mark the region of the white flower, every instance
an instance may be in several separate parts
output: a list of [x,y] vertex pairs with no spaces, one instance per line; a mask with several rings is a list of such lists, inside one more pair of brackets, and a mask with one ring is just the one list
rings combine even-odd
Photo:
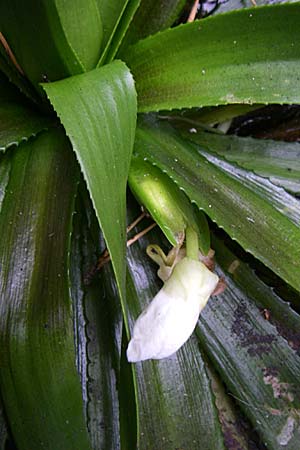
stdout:
[[147,307],[138,318],[134,326],[132,339],[129,343],[127,351],[127,357],[129,362],[135,362],[150,359],[160,359],[168,357],[178,350],[188,339],[191,335],[197,323],[200,312],[206,304],[210,296],[215,289],[219,280],[218,276],[210,271],[202,262],[185,257],[177,263],[171,275],[162,288]]

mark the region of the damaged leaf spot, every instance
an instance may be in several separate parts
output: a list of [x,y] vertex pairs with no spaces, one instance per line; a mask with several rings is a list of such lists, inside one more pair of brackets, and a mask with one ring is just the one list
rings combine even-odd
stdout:
[[228,268],[229,269],[227,269],[230,274],[234,274],[234,273],[239,266],[240,265],[240,261],[236,259],[234,260],[233,260]]
[[292,388],[291,384],[287,383],[280,382],[278,377],[274,371],[266,368],[263,372],[264,374],[263,379],[265,384],[269,385],[272,387],[274,398],[278,398],[292,402],[294,401],[294,395],[291,390],[292,390]]
[[294,436],[296,432],[300,433],[300,410],[299,410],[291,406],[297,393],[291,383],[280,382],[278,370],[274,368],[265,368],[263,371],[263,380],[266,385],[270,385],[273,391],[274,398],[285,402],[281,410],[272,408],[268,408],[271,414],[277,416],[287,416],[286,421],[276,439],[279,445],[286,446]]
[[249,317],[247,312],[247,308],[245,303],[241,302],[236,309],[234,313],[234,320],[230,331],[238,337],[240,346],[248,349],[247,351],[250,356],[259,356],[270,351],[273,343],[277,340],[276,336],[272,334],[261,334],[254,331],[250,322]]
[[294,417],[289,416],[285,424],[280,433],[277,437],[277,441],[280,445],[285,446],[286,446],[291,439],[293,435],[294,430],[296,423],[296,419],[295,421]]

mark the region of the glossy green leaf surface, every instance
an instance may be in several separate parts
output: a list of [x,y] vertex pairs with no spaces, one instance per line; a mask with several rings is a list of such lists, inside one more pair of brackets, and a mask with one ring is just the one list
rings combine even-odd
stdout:
[[102,50],[106,48],[107,44],[111,37],[119,20],[123,10],[128,0],[116,0],[112,1],[104,0],[96,0],[100,14],[103,28]]
[[290,307],[289,303],[280,298],[278,294],[276,294],[275,290],[267,285],[256,275],[254,270],[247,264],[241,260],[219,239],[213,236],[213,247],[217,255],[218,261],[240,289],[253,299],[262,312],[263,316],[267,310],[267,318],[276,328],[278,333],[287,341],[288,345],[296,351],[300,356],[300,341],[299,337],[300,321],[300,315]]
[[239,288],[231,278],[226,277],[227,287],[224,293],[217,297],[211,298],[199,319],[198,331],[201,344],[214,363],[227,387],[240,407],[251,421],[256,430],[269,450],[278,450],[282,448],[289,450],[298,450],[300,437],[299,418],[300,399],[299,390],[300,358],[278,331],[263,315],[262,310],[255,305],[256,295],[255,290],[248,294]]
[[[48,2],[45,2],[50,23],[54,30],[54,33],[57,33],[60,25],[64,33],[68,46],[73,52],[78,62],[82,67],[84,72],[93,69],[96,65],[99,58],[102,43],[103,29],[100,13],[96,0],[73,0],[70,5],[63,0],[55,0],[55,7],[56,11],[49,8]],[[59,25],[55,22],[57,21],[56,14],[58,17]],[[67,51],[64,48],[64,53]],[[70,74],[74,73],[73,70]]]
[[140,0],[128,0],[124,5],[123,9],[116,24],[112,34],[102,54],[97,66],[98,67],[106,63],[106,64],[112,61],[117,53],[118,50],[125,35],[130,23],[132,20],[136,11],[140,4]]
[[[113,278],[113,272],[108,265],[103,268],[100,275],[96,274],[91,275],[96,264],[100,253],[100,235],[98,223],[85,187],[81,182],[79,195],[76,202],[76,213],[73,220],[72,241],[70,260],[70,268],[71,290],[73,302],[73,314],[75,334],[76,362],[80,375],[86,419],[93,450],[118,450],[120,446],[119,402],[117,386],[119,382],[119,369],[122,317],[118,296]],[[110,282],[114,284],[113,294],[109,297],[107,285]]]
[[125,218],[126,186],[134,138],[136,119],[136,95],[132,77],[125,64],[118,60],[106,66],[81,75],[57,82],[43,85],[50,100],[62,122],[75,151],[83,173],[112,261],[120,292],[124,295],[125,289],[125,243],[126,239],[125,230],[126,225]]
[[233,162],[246,169],[254,171],[257,174],[269,178],[272,183],[283,187],[287,190],[293,193],[300,193],[300,144],[261,139],[247,138],[243,138],[235,136],[225,136],[209,133],[200,132],[196,133],[186,133],[183,135],[211,152],[216,153],[223,157],[228,161]]
[[234,402],[232,397],[229,395],[223,382],[218,373],[214,369],[210,360],[206,357],[205,359],[207,372],[210,380],[212,389],[215,397],[215,401],[218,412],[218,416],[220,421],[224,438],[224,442],[226,450],[247,450],[251,448],[251,450],[259,450],[251,438],[251,434],[253,434],[253,430],[246,421],[240,410]]
[[0,62],[1,80],[4,73],[9,81],[18,87],[19,91],[32,101],[33,103],[37,104],[39,100],[38,96],[36,92],[30,82],[17,70],[15,66],[10,59],[2,44],[0,44]]
[[165,172],[183,189],[190,199],[233,238],[239,242],[245,250],[251,253],[295,288],[300,290],[300,270],[299,266],[300,254],[300,230],[299,226],[300,214],[299,202],[293,197],[267,180],[229,164],[204,152],[179,138],[171,128],[160,125],[154,127],[145,125],[137,130],[135,150],[140,156],[146,158]]
[[[210,132],[220,132],[219,128],[214,128],[217,125],[226,122],[230,123],[230,121],[236,117],[246,114],[257,109],[261,108],[261,105],[253,104],[255,105],[243,104],[231,104],[227,105],[223,105],[214,107],[192,108],[190,109],[186,108],[179,111],[177,110],[166,112],[166,114],[160,114],[160,117],[165,119],[172,120],[175,126],[180,130],[188,130],[199,127],[200,130],[206,128]],[[223,135],[224,132],[220,131]],[[210,130],[213,126],[213,130]]]
[[70,3],[61,0],[49,1],[45,0],[38,2],[30,0],[21,3],[16,0],[0,3],[0,28],[4,36],[24,73],[35,86],[46,79],[53,81],[91,69],[96,66],[100,53],[102,34],[102,26],[99,11],[95,0],[76,0]]
[[23,97],[4,77],[0,76],[0,151],[5,151],[10,146],[14,144],[18,145],[21,141],[26,140],[30,137],[35,135],[52,124],[52,120],[33,109],[29,103],[25,101]]
[[9,160],[10,165],[9,176],[1,209],[0,220],[1,235],[6,237],[0,241],[0,263],[1,267],[0,282],[1,295],[0,310],[1,369],[0,374],[1,391],[13,436],[19,450],[37,449],[58,450],[90,449],[84,417],[79,379],[75,367],[75,359],[72,308],[69,295],[68,260],[70,229],[78,177],[78,170],[74,156],[62,130],[40,134],[37,138],[2,156],[1,167],[4,160]]
[[137,41],[162,30],[169,28],[175,21],[178,17],[184,6],[186,0],[174,0],[170,2],[169,0],[141,0],[140,5],[133,19],[122,43],[122,47],[123,51],[130,45],[134,44]]
[[[212,392],[210,387],[210,383],[200,351],[194,338],[190,339],[177,353],[170,357],[159,361],[145,361],[134,365],[137,378],[139,424],[138,446],[140,450],[158,450],[179,448],[193,450],[212,450],[224,450],[223,439]],[[155,243],[161,243],[161,234],[153,231],[129,248],[127,260],[129,268],[129,274],[127,278],[127,307],[131,326],[144,307],[150,302],[162,285],[156,273],[156,268],[145,253],[147,245]]]
[[300,8],[299,4],[278,5],[238,11],[224,15],[219,15],[191,23],[182,25],[147,38],[128,49],[124,58],[133,73],[139,98],[139,111],[144,112],[196,106],[209,106],[233,103],[298,103],[300,99],[300,83],[297,74],[300,67],[299,55],[300,41],[300,32],[298,20]]

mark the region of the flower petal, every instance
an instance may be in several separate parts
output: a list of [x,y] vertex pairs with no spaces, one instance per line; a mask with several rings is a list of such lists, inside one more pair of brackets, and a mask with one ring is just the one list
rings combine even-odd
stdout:
[[218,276],[210,271],[202,262],[185,257],[176,265],[170,277],[149,305],[141,314],[138,318],[134,326],[132,338],[128,346],[127,353],[128,361],[135,362],[150,359],[161,359],[170,356],[180,348],[188,339],[192,333],[196,325],[200,313],[206,304],[210,295],[212,294],[218,282]]

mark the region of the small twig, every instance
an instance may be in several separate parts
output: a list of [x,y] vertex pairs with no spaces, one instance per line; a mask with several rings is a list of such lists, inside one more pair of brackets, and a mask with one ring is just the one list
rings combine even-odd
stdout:
[[107,248],[105,248],[105,249],[99,258],[97,265],[97,270],[101,270],[100,269],[104,264],[110,260],[110,256]]
[[253,6],[257,6],[257,4],[255,0],[250,0],[253,5]]
[[[91,282],[94,276],[101,270],[104,265],[110,261],[110,255],[107,248],[102,252],[96,265],[85,275],[84,280],[84,284],[87,285]],[[156,226],[158,224],[154,223],[143,230],[127,241],[127,247],[131,246],[134,243]],[[127,232],[131,231],[136,224],[138,224],[143,218],[147,216],[147,212],[143,212],[136,220],[127,227]]]
[[8,56],[14,65],[21,74],[22,75],[24,76],[25,75],[22,69],[18,63],[13,53],[8,44],[8,43],[2,33],[0,31],[0,41],[2,44]]
[[[127,247],[129,247],[143,236],[146,234],[158,224],[154,223],[143,230],[127,241]],[[110,255],[107,249],[105,249],[98,261],[96,269],[96,272],[100,270],[106,263],[110,261]],[[134,222],[138,223],[138,222],[143,219],[139,218]],[[132,229],[132,223],[128,228]]]
[[194,21],[197,14],[198,9],[199,5],[199,0],[196,0],[194,3],[189,15],[189,16],[187,20],[188,23]]
[[137,234],[132,238],[127,241],[127,247],[131,246],[131,245],[139,239],[146,234],[151,230],[158,224],[154,223],[148,227]]
[[144,217],[146,217],[147,214],[144,210],[139,217],[128,226],[126,230],[128,234]]

